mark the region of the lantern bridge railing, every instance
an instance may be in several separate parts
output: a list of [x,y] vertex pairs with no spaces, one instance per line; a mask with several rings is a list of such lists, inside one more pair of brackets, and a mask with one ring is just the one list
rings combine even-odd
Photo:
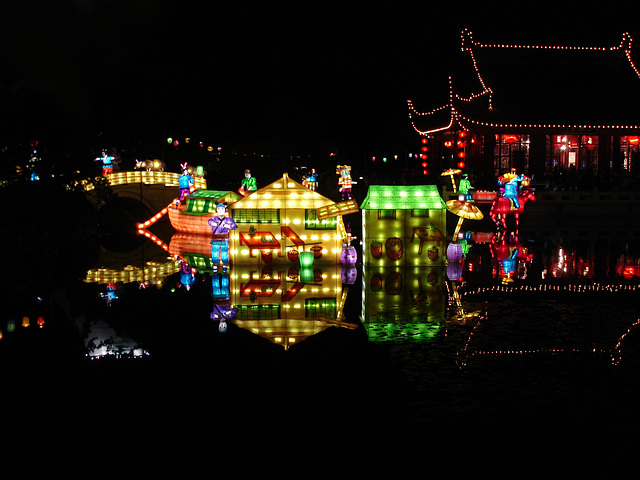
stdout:
[[[113,186],[142,183],[152,185],[163,185],[167,187],[178,187],[181,174],[173,172],[147,171],[125,171],[123,172],[117,172],[105,175],[110,185]],[[194,184],[196,189],[207,189],[207,184],[205,178],[201,176],[193,176]]]

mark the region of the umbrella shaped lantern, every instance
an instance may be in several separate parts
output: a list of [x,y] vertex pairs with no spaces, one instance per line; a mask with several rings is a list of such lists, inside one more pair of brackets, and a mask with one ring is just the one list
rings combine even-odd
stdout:
[[461,174],[463,170],[453,168],[449,168],[441,173],[441,176],[445,176],[448,175],[451,177],[451,181],[453,186],[453,192],[456,193],[456,186],[455,181],[453,176],[457,174]]
[[481,220],[484,216],[478,207],[474,203],[458,200],[451,200],[446,202],[448,209],[455,215],[459,216],[459,220],[455,229],[453,236],[454,242],[457,237],[459,231],[464,219]]

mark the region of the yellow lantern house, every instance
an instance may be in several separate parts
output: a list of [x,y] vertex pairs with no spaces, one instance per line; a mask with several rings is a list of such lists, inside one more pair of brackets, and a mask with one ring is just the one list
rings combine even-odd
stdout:
[[280,179],[258,190],[230,205],[230,214],[238,228],[230,233],[230,245],[235,263],[263,264],[280,263],[299,265],[300,253],[305,252],[314,252],[313,263],[339,263],[342,245],[346,240],[347,235],[342,218],[344,214],[358,212],[358,207],[354,200],[337,203],[289,178],[285,172]]

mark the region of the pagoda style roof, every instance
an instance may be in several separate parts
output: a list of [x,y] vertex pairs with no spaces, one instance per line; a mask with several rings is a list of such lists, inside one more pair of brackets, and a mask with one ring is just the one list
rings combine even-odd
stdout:
[[606,47],[539,46],[533,45],[492,45],[476,42],[468,29],[462,32],[460,57],[456,64],[457,75],[449,77],[449,102],[426,112],[419,112],[409,100],[409,115],[415,130],[424,135],[454,128],[480,130],[520,132],[533,129],[594,131],[615,130],[623,133],[640,131],[640,73],[633,62],[631,52],[632,37],[625,33],[618,45]]
[[385,186],[383,185],[370,185],[368,191],[367,196],[360,207],[362,210],[369,209],[447,209],[446,204],[440,196],[437,186],[433,185]]
[[329,205],[336,204],[332,200],[320,194],[305,187],[301,184],[290,178],[286,172],[282,177],[276,181],[264,187],[257,190],[246,197],[242,198],[231,205],[231,209],[245,209],[268,208],[284,209],[288,208],[311,209],[317,209]]

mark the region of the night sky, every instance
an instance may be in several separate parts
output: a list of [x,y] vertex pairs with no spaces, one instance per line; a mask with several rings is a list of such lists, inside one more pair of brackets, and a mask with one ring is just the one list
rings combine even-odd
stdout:
[[445,102],[450,55],[458,49],[461,28],[471,27],[477,39],[514,42],[538,39],[541,44],[578,38],[577,43],[614,45],[630,27],[618,9],[611,20],[593,12],[585,19],[566,19],[567,13],[516,11],[503,12],[465,11],[442,14],[428,6],[411,9],[366,9],[348,13],[329,5],[304,9],[252,7],[239,8],[197,5],[185,2],[134,0],[41,2],[25,0],[2,16],[1,37],[0,101],[3,136],[95,137],[156,139],[165,136],[205,136],[212,141],[243,144],[248,148],[322,152],[335,151],[356,155],[363,151],[386,151],[402,147],[414,134],[407,118],[406,99],[425,101],[425,108]]

